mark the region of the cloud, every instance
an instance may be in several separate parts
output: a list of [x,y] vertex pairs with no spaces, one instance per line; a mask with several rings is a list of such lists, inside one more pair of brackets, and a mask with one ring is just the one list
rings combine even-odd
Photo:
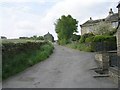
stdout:
[[[114,11],[117,11],[116,7],[118,2],[118,0],[114,0],[114,2],[112,2],[113,0],[110,1],[106,0],[2,0],[3,4],[5,4],[0,7],[2,14],[0,14],[0,19],[2,19],[2,33],[0,33],[2,35],[4,35],[8,37],[9,38],[15,38],[21,36],[26,36],[39,35],[43,35],[49,32],[54,35],[55,39],[57,39],[57,35],[55,32],[55,28],[54,23],[55,23],[57,19],[61,17],[61,15],[66,15],[71,14],[73,18],[77,19],[79,22],[79,24],[81,24],[87,20],[90,18],[88,17],[93,17],[93,19],[103,18],[107,16],[109,8],[114,8]],[[80,32],[80,27],[78,29]]]

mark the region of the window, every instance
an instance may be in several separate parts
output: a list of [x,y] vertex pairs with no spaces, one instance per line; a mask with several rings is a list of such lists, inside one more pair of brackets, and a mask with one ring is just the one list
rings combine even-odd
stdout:
[[112,27],[115,28],[118,26],[118,22],[112,22]]

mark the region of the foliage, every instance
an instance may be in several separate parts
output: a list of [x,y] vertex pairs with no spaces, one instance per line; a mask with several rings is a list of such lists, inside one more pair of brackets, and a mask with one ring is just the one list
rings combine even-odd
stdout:
[[77,31],[78,23],[79,22],[70,15],[67,16],[63,15],[62,17],[61,15],[61,19],[60,17],[55,24],[55,30],[58,35],[59,44],[63,45],[68,43],[70,40],[70,39],[75,31],[76,33]]
[[115,32],[115,28],[111,27],[113,26],[108,23],[104,22],[100,22],[97,26],[96,28],[95,26],[95,30],[92,32],[96,35],[113,35]]
[[2,43],[4,44],[5,43],[20,43],[33,42],[44,42],[44,40],[39,40],[27,39],[2,39]]
[[70,48],[76,49],[81,51],[92,52],[94,51],[92,47],[90,46],[86,46],[86,44],[84,43],[79,44],[81,43],[79,43],[75,44],[77,43],[73,43],[65,45]]
[[73,34],[72,38],[70,39],[73,41],[78,41],[79,40],[81,36],[79,35]]
[[92,37],[87,37],[85,41],[85,43],[93,42],[93,40],[95,36],[90,36]]
[[100,42],[107,41],[112,42],[116,41],[116,37],[115,36],[111,36],[101,35],[96,35],[93,40],[93,42]]
[[91,36],[86,38],[84,43],[76,43],[68,44],[67,46],[71,48],[76,49],[83,51],[87,51],[91,52],[96,51],[103,51],[116,50],[117,49],[116,38],[115,36],[111,36],[101,35],[97,35],[95,36]]
[[31,37],[30,38],[30,39],[37,40],[44,40],[44,37],[43,36],[39,36],[35,35]]
[[44,40],[44,37],[43,36],[39,36],[38,35],[37,40]]
[[92,33],[87,33],[83,35],[82,35],[80,39],[80,43],[85,43],[86,38],[94,36],[94,34]]
[[4,43],[2,46],[2,61],[3,59],[2,64],[2,78],[3,80],[7,78],[8,78],[8,77],[20,72],[33,65],[43,60],[44,60],[49,57],[49,56],[53,51],[53,45],[51,43],[45,42],[28,42],[26,43]]

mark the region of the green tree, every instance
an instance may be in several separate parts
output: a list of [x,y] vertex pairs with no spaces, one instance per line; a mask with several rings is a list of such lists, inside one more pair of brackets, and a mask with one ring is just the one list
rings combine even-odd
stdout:
[[37,40],[44,40],[44,37],[43,36],[39,36],[38,38],[37,36]]
[[72,16],[70,15],[67,16],[63,15],[62,17],[61,15],[61,19],[60,17],[55,24],[55,30],[58,35],[58,40],[59,44],[63,45],[68,43],[73,35],[74,32],[77,32],[78,22],[76,19],[72,18]]
[[79,40],[81,36],[79,35],[73,34],[72,38],[70,39],[73,41],[79,41]]

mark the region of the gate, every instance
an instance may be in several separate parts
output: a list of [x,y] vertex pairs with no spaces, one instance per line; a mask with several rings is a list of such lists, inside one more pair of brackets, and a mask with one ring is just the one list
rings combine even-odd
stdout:
[[118,67],[119,65],[119,59],[116,51],[111,51],[113,52],[109,52],[109,63],[110,67]]

